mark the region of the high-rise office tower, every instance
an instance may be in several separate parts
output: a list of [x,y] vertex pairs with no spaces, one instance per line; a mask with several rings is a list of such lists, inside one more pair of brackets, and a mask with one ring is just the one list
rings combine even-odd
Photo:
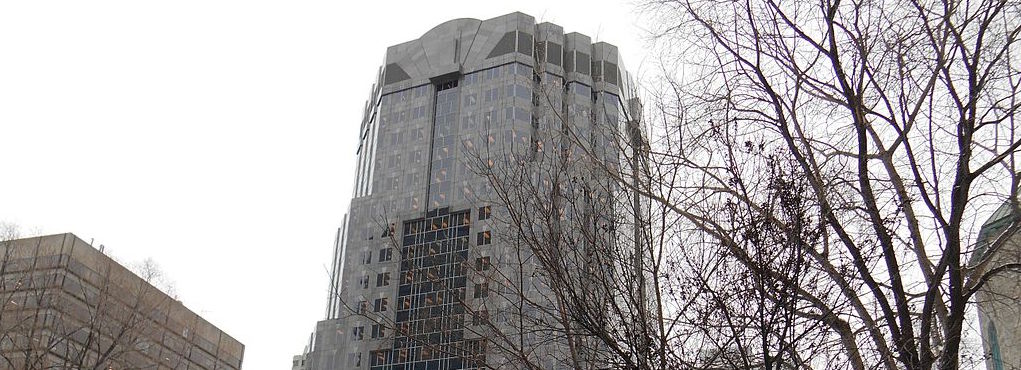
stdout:
[[[527,166],[545,166],[537,158],[553,153],[560,157],[598,157],[617,164],[620,145],[616,144],[629,81],[615,46],[575,33],[564,33],[561,25],[538,23],[529,15],[514,13],[486,20],[456,19],[438,25],[418,39],[389,47],[358,128],[357,168],[353,198],[343,226],[337,233],[326,319],[318,323],[306,364],[312,369],[452,369],[490,367],[516,367],[507,356],[494,356],[496,343],[475,326],[511,325],[499,309],[511,303],[498,297],[504,291],[492,281],[512,281],[521,288],[519,296],[542,305],[555,305],[540,283],[531,281],[535,264],[522,257],[514,242],[501,237],[500,228],[508,224],[489,178],[478,171],[512,162]],[[519,342],[548,342],[547,357],[538,359],[554,366],[563,353],[553,336],[543,337],[530,333]],[[568,135],[589,145],[575,149],[555,139]],[[521,310],[518,317],[541,317],[541,309]],[[606,202],[598,190],[586,195]],[[560,217],[571,217],[570,210],[560,207]],[[512,254],[520,264],[505,263]]]

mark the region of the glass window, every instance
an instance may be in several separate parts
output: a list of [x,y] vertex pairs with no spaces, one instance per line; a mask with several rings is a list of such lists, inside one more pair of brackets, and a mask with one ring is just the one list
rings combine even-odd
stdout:
[[391,356],[389,355],[390,351],[385,349],[381,350],[370,351],[370,366],[384,366],[388,364]]
[[487,310],[484,309],[480,311],[473,313],[472,318],[472,325],[476,325],[474,326],[485,324],[489,318],[489,314]]
[[390,272],[385,272],[377,274],[376,285],[378,287],[385,286],[389,286],[390,284]]
[[[391,261],[392,259],[393,250],[389,248],[383,248],[385,249],[380,249],[378,255],[379,257],[378,262],[382,262]],[[391,225],[391,233],[392,235],[393,230]]]
[[475,284],[473,296],[475,298],[484,298],[488,297],[488,283],[482,283],[480,284]]
[[[374,324],[371,328],[371,338],[376,339],[385,337],[385,328],[383,325],[379,324]],[[381,351],[378,355],[382,355]]]
[[515,96],[519,98],[527,99],[531,99],[531,92],[529,88],[525,86],[519,85],[514,85],[515,92]]
[[484,232],[479,232],[477,235],[477,244],[478,246],[487,245],[491,243],[491,232],[489,231],[482,231]]
[[531,113],[524,109],[516,106],[515,111],[515,119],[519,121],[524,121],[526,122],[531,121]]
[[571,88],[572,92],[573,92],[579,96],[583,97],[586,99],[592,99],[592,93],[590,87],[583,84],[577,83],[571,83]]
[[373,311],[376,312],[383,312],[387,311],[388,305],[388,298],[379,298],[375,300],[374,299],[373,307]]
[[481,271],[488,270],[490,267],[490,257],[488,256],[483,256],[485,257],[476,258],[475,267],[476,271]]

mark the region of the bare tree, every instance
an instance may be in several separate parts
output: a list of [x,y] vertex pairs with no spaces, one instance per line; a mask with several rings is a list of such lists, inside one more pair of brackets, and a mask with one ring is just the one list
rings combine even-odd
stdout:
[[[664,78],[649,87],[648,112],[621,96],[597,95],[592,111],[571,111],[563,101],[565,81],[536,67],[533,132],[524,142],[467,143],[472,169],[489,183],[474,193],[481,203],[491,202],[495,222],[491,237],[513,247],[505,254],[464,258],[477,288],[486,284],[485,297],[468,297],[453,287],[460,308],[473,318],[467,329],[484,342],[487,367],[551,368],[704,369],[960,369],[970,300],[992,278],[1020,279],[1021,259],[978,257],[973,265],[965,262],[977,247],[980,222],[1004,202],[1017,213],[1019,110],[1021,4],[1006,1],[942,2],[743,1],[655,0],[646,2],[662,49]],[[1021,225],[1015,219],[985,246],[992,256]],[[430,346],[428,338],[408,337]]]
[[[778,367],[924,369],[959,369],[963,332],[971,296],[992,276],[1007,274],[1017,279],[1020,260],[981,261],[976,268],[963,262],[976,244],[978,224],[1004,201],[1017,208],[1018,90],[1021,83],[1018,36],[1021,29],[1020,4],[1005,1],[947,2],[749,1],[745,2],[682,1],[647,1],[663,49],[667,78],[654,91],[650,159],[653,185],[644,194],[668,209],[684,232],[673,246],[679,261],[678,279],[707,278],[692,305],[700,309],[676,313],[683,316],[703,311],[725,315],[706,322],[710,327],[725,323],[718,334],[702,333],[743,359],[727,365],[737,368]],[[746,325],[732,322],[735,313],[778,313],[789,318],[787,339],[753,348],[740,345]],[[774,207],[792,201],[774,190],[778,163],[795,190],[797,208]],[[674,348],[707,353],[689,347],[701,340],[687,340]],[[753,305],[740,289],[752,289],[760,300]],[[764,343],[771,326],[765,325],[755,336]],[[786,253],[780,265],[762,258]],[[700,317],[692,317],[687,324],[697,325]]]
[[[960,369],[964,329],[969,322],[969,301],[991,278],[1018,279],[1021,263],[1016,257],[966,259],[979,246],[978,227],[1001,203],[1017,210],[1018,92],[1021,82],[1018,36],[1021,30],[1021,5],[1013,2],[720,2],[715,1],[648,1],[664,56],[665,79],[650,89],[652,106],[642,136],[628,130],[639,113],[623,111],[615,130],[600,132],[584,124],[610,121],[608,110],[582,121],[558,108],[556,92],[542,97],[553,126],[537,131],[531,151],[479,150],[474,168],[489,179],[506,228],[502,232],[536,268],[509,267],[506,271],[538,271],[549,299],[529,302],[526,294],[509,290],[511,297],[544,313],[543,331],[556,332],[568,350],[560,358],[566,367],[695,368]],[[509,340],[529,329],[494,325],[490,344],[500,342],[510,358],[541,367],[529,357],[537,347]],[[992,256],[1020,226],[1016,220],[987,244]],[[602,354],[598,362],[579,361],[585,351]]]

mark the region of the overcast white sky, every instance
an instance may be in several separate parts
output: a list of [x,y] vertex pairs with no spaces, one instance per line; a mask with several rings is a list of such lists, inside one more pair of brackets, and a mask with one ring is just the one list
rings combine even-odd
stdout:
[[364,103],[387,46],[414,39],[444,21],[462,17],[485,19],[517,10],[619,46],[630,69],[648,70],[643,37],[631,4],[599,1],[428,2],[252,1],[0,1],[0,219],[48,234],[70,232],[105,246],[122,262],[154,258],[176,284],[179,297],[186,305],[246,345],[244,369],[287,369],[324,313],[328,267],[333,238],[351,196],[356,132]]

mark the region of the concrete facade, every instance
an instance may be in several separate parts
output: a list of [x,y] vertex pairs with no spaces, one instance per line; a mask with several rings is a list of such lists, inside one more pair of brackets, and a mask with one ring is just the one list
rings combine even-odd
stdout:
[[306,370],[308,369],[306,361],[307,361],[307,357],[306,353],[301,355],[297,355],[293,356],[292,361],[292,370]]
[[0,242],[0,252],[3,257],[0,272],[0,293],[3,299],[0,321],[0,368],[60,368],[161,369],[241,369],[244,349],[243,345],[135,274],[72,234],[54,235]]
[[[465,369],[486,367],[486,338],[461,329],[480,319],[463,302],[485,299],[487,286],[473,281],[465,266],[497,263],[511,246],[494,231],[502,226],[492,214],[498,212],[488,180],[472,171],[470,163],[509,157],[527,157],[549,149],[553,143],[543,141],[541,133],[558,130],[568,124],[575,134],[590,139],[599,156],[616,159],[615,146],[604,141],[616,137],[617,126],[630,86],[616,47],[578,33],[565,33],[560,25],[536,22],[531,15],[513,13],[487,20],[455,19],[436,26],[420,38],[389,47],[366,106],[359,131],[354,197],[336,239],[326,319],[317,323],[311,351],[306,354],[308,369]],[[413,343],[412,336],[428,342],[429,347]]]
[[[977,304],[985,358],[986,370],[1021,370],[1021,274],[1016,270],[1006,270],[991,277],[982,289],[977,292],[974,299]],[[997,267],[1010,263],[1021,263],[1021,233],[1011,229],[1021,221],[1021,214],[1009,201],[1000,206],[983,225],[978,239],[977,248],[970,258],[969,267],[973,269],[972,276],[979,276]]]

